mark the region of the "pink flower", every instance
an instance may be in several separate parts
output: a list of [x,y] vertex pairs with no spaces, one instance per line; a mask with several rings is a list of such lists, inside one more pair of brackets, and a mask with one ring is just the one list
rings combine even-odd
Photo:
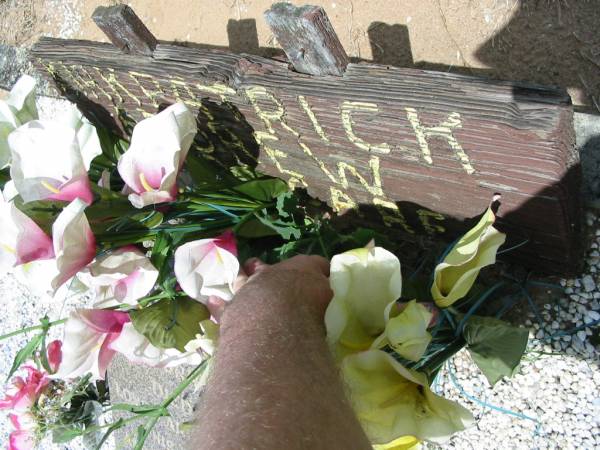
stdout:
[[52,281],[52,287],[55,291],[64,283],[75,275],[92,261],[96,252],[96,244],[95,239],[84,212],[87,205],[81,199],[76,199],[63,209],[54,223],[52,228],[54,252],[56,256],[56,265],[59,272]]
[[158,277],[158,272],[144,253],[133,246],[127,246],[98,257],[83,271],[78,274],[78,279],[94,291],[94,306],[98,308],[105,308],[115,306],[124,303],[131,305],[137,305],[137,300],[147,295],[152,289]]
[[37,260],[50,259],[54,257],[54,253],[51,240],[34,221],[22,212],[11,202],[5,202],[0,196],[0,215],[2,219],[0,222],[0,270],[7,270],[14,266],[28,263]]
[[8,450],[33,450],[35,447],[37,439],[36,438],[35,430],[37,426],[34,417],[29,413],[24,413],[19,415],[13,414],[8,415],[15,430],[9,436],[9,445]]
[[134,127],[130,147],[121,157],[118,162],[118,170],[121,177],[132,192],[128,197],[135,208],[141,208],[147,205],[175,200],[177,190],[176,179],[186,157],[197,130],[196,119],[183,103],[176,103],[153,117],[142,120]]
[[110,348],[110,344],[120,335],[124,324],[130,321],[129,315],[124,312],[108,310],[90,309],[92,310],[77,310],[72,312],[66,323],[62,348],[62,362],[58,371],[53,378],[75,378],[91,372],[93,380],[104,379],[107,368],[114,355],[115,351]]
[[216,238],[193,241],[180,246],[175,253],[174,271],[178,282],[185,293],[191,297],[205,304],[207,296],[213,295],[228,301],[233,298],[233,285],[238,275],[240,266],[237,257],[237,250],[235,238],[231,231],[227,231],[220,236]]
[[50,368],[54,374],[58,369],[62,360],[62,341],[58,340],[53,340],[47,347],[47,357]]
[[66,125],[56,122],[33,121],[21,126],[10,134],[8,141],[12,156],[12,162],[10,172],[16,188],[24,202],[39,200],[52,200],[71,201],[78,198],[89,204],[93,201],[93,197],[85,163],[76,130]]
[[14,448],[18,450],[28,449],[32,448],[36,441],[36,437],[35,432],[37,425],[35,418],[31,412],[24,412],[20,414],[10,414],[9,418],[15,430],[10,436],[10,443],[14,446],[8,448]]
[[0,409],[10,409],[14,411],[25,411],[35,404],[40,395],[48,385],[49,381],[47,374],[36,369],[30,366],[24,366],[28,373],[26,380],[19,376],[12,379],[13,385],[6,394],[4,399],[0,400]]

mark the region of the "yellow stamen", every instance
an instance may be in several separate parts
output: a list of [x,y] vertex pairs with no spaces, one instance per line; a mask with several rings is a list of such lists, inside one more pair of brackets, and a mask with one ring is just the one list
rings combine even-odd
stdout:
[[144,174],[140,172],[139,177],[140,181],[143,187],[147,192],[151,192],[155,190],[153,189],[147,181]]
[[42,186],[43,186],[50,191],[55,194],[59,194],[60,192],[60,190],[55,187],[51,185],[47,182],[45,181],[41,181]]
[[217,260],[221,266],[224,262],[223,259],[218,248],[216,250],[216,254]]
[[0,247],[2,247],[5,251],[9,253],[16,254],[16,250],[12,247],[9,246],[5,244],[0,243]]

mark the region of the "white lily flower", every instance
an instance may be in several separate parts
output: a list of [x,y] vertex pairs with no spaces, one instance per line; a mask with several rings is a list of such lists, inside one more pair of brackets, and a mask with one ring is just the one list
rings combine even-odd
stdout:
[[190,110],[182,103],[176,103],[154,116],[140,121],[134,128],[129,149],[120,158],[118,164],[118,171],[126,185],[133,191],[128,197],[134,207],[141,208],[147,205],[171,201],[176,198],[177,188],[177,176],[184,162],[197,130],[196,120]]
[[96,252],[95,238],[90,227],[85,213],[86,203],[80,199],[76,199],[65,207],[56,219],[52,228],[53,242],[54,252],[56,256],[56,264],[59,274],[52,280],[52,287],[56,290],[68,280],[75,275],[92,261]]
[[8,139],[12,155],[11,176],[17,190],[25,202],[48,199],[52,200],[71,201],[78,197],[90,205],[93,199],[87,172],[75,130],[62,124],[42,121],[31,121],[12,132]]
[[7,100],[3,101],[0,100],[0,169],[6,167],[10,162],[11,155],[7,139],[9,134],[17,128],[26,123],[32,120],[36,120],[38,116],[35,100],[35,80],[31,77],[27,75],[22,75],[13,87]]
[[182,365],[199,365],[204,359],[203,355],[198,352],[195,348],[189,348],[186,345],[186,352],[181,352],[174,348],[165,349],[156,347],[143,335],[136,330],[132,323],[126,323],[123,327],[119,337],[110,344],[111,349],[124,355],[131,363],[146,365],[152,367],[167,368]]
[[219,333],[219,325],[210,319],[205,319],[200,322],[201,334],[197,334],[195,338],[187,343],[184,347],[186,351],[196,351],[200,350],[205,354],[209,356],[213,355],[217,345]]
[[15,266],[29,263],[33,261],[50,259],[54,257],[54,253],[52,245],[52,241],[34,221],[16,207],[14,203],[4,201],[2,196],[0,196],[0,214],[3,218],[0,222],[0,272],[4,272]]
[[75,310],[70,315],[65,325],[62,349],[62,360],[58,372],[52,376],[53,378],[66,379],[82,376],[88,373],[92,373],[92,380],[104,379],[107,368],[115,352],[111,347],[111,343],[117,339],[123,328],[130,320],[128,314],[124,312],[105,310]]
[[387,321],[384,333],[373,343],[372,348],[382,348],[387,345],[393,348],[398,354],[407,359],[413,361],[418,361],[423,355],[432,338],[431,334],[427,330],[431,321],[433,314],[427,307],[413,300],[405,304],[400,305],[403,309],[398,313],[394,311],[398,305],[395,303],[390,304],[386,310]]
[[198,240],[187,243],[179,247],[175,253],[175,259],[174,270],[176,278],[184,292],[191,297],[204,303],[207,296],[214,295],[229,302],[233,297],[233,285],[238,275],[240,266],[238,260],[235,239],[232,232],[228,231],[216,238]]
[[133,246],[127,246],[98,257],[85,269],[76,276],[79,280],[94,291],[94,308],[106,308],[122,304],[137,305],[137,300],[147,295],[152,289],[158,277],[158,271],[152,264],[145,254]]
[[330,283],[334,296],[327,309],[325,316],[328,343],[335,348],[340,346],[350,350],[364,350],[369,348],[377,336],[384,332],[386,319],[385,314],[386,307],[400,298],[402,287],[400,263],[397,257],[390,252],[380,247],[355,249],[333,257],[330,269]]
[[430,291],[437,306],[445,308],[467,295],[482,268],[495,263],[497,250],[505,241],[506,235],[493,227],[495,215],[489,207],[476,226],[467,232],[454,246],[442,262],[436,266],[434,274],[434,281]]
[[418,439],[440,444],[446,441],[453,433],[463,430],[473,422],[472,414],[459,404],[434,394],[430,389],[425,375],[405,368],[389,354],[381,350],[369,350],[344,357],[341,368],[343,378],[349,390],[349,397],[354,410],[365,432],[373,444],[385,444],[403,436],[413,436]]
[[91,163],[94,158],[102,153],[102,149],[96,128],[83,115],[75,105],[72,105],[63,120],[63,123],[73,130],[75,131],[78,143],[86,171],[89,170]]

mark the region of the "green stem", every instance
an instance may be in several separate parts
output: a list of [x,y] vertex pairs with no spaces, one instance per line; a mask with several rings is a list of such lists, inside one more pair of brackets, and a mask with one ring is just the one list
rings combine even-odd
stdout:
[[45,327],[49,328],[55,325],[58,325],[66,322],[68,320],[65,318],[52,322],[45,325],[38,325],[25,328],[8,333],[0,336],[0,341],[25,333],[45,328]]

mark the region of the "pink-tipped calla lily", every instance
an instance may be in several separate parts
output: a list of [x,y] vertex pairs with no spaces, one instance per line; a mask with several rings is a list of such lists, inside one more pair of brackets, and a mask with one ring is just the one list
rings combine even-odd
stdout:
[[28,412],[26,412],[19,414],[10,414],[9,417],[10,421],[14,428],[14,431],[10,433],[8,450],[34,450],[37,446],[37,436],[36,432],[37,426],[36,420],[32,413]]
[[50,200],[71,201],[78,198],[91,205],[93,197],[87,172],[76,131],[62,123],[45,121],[32,121],[14,130],[9,136],[8,140],[11,151],[12,161],[10,173],[17,191],[25,202],[40,200]]
[[53,279],[52,284],[53,289],[56,290],[64,283],[75,275],[92,261],[96,253],[95,238],[90,227],[84,211],[87,205],[83,200],[76,199],[63,209],[54,223],[52,228],[54,252],[56,256],[56,264],[58,271],[58,275]]
[[11,202],[5,202],[0,196],[0,214],[3,218],[0,222],[0,272],[7,270],[14,266],[28,263],[37,260],[50,259],[54,257],[54,252],[51,240],[34,221],[22,212]]
[[144,253],[133,246],[127,246],[101,256],[95,259],[85,270],[78,274],[78,279],[94,291],[94,307],[99,308],[105,308],[123,304],[135,305],[137,300],[147,295],[152,289],[158,277],[158,272]]
[[240,267],[237,257],[237,249],[234,235],[231,231],[227,231],[218,237],[193,241],[180,246],[175,253],[174,271],[178,282],[185,293],[196,300],[206,303],[207,297],[213,295],[227,301],[233,299],[233,286],[239,272]]
[[132,192],[129,196],[131,202],[136,208],[141,208],[147,205],[171,201],[175,199],[177,191],[177,176],[184,162],[197,130],[196,120],[190,110],[182,103],[176,103],[154,116],[141,121],[134,127],[130,148],[119,158],[118,169],[120,176]]
[[111,343],[117,339],[122,330],[124,324],[130,321],[128,313],[109,310],[77,310],[71,313],[66,323],[62,348],[62,362],[58,371],[53,378],[75,378],[91,372],[93,380],[104,379],[107,368],[115,352],[111,347]]

